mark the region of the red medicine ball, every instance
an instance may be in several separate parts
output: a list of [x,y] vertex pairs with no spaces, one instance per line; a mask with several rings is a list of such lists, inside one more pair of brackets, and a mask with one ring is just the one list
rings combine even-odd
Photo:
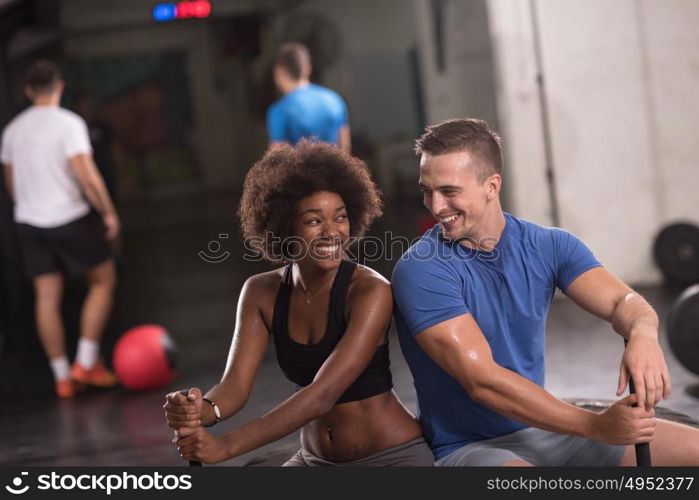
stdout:
[[158,325],[142,325],[127,330],[116,343],[114,351],[112,364],[123,386],[132,390],[150,390],[165,387],[173,380],[176,374],[175,366],[176,354],[176,346],[164,328]]

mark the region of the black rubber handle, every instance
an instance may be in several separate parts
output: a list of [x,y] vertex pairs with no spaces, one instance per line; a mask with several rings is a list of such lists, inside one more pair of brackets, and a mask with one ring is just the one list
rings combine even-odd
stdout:
[[[202,463],[198,461],[194,461],[190,460],[189,463],[189,465],[190,467],[195,466],[202,466]],[[185,389],[181,390],[179,392],[186,397],[188,396],[189,390]]]
[[[649,443],[640,443],[635,445],[635,449],[637,465],[639,467],[648,467],[652,466],[650,449]],[[629,388],[630,394],[635,394],[635,385],[629,373]],[[628,342],[629,341],[625,340],[625,348]],[[634,406],[638,406],[638,404],[634,404]]]

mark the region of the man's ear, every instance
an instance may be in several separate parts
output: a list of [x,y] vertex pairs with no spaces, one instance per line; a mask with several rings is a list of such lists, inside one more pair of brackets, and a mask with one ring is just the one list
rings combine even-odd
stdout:
[[35,94],[32,88],[28,86],[25,86],[24,89],[25,94],[27,98],[31,101],[33,101]]
[[499,195],[502,183],[502,177],[498,174],[492,174],[486,181],[488,202],[494,199]]

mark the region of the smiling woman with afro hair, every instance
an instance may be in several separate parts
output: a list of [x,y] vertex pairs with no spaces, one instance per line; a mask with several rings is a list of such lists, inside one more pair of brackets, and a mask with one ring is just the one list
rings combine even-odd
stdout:
[[277,145],[250,169],[246,177],[238,215],[240,220],[243,237],[250,240],[254,248],[259,249],[267,260],[273,263],[287,261],[282,243],[292,237],[295,211],[301,199],[319,191],[334,192],[344,201],[349,218],[350,236],[362,237],[372,222],[382,215],[382,203],[380,193],[373,181],[364,162],[329,144],[304,140],[295,147],[285,144]]
[[[176,445],[183,459],[211,463],[220,462],[261,447],[301,428],[301,447],[284,466],[362,465],[431,466],[434,458],[418,423],[393,392],[389,361],[388,336],[393,306],[390,284],[376,271],[346,260],[344,250],[351,237],[360,237],[381,213],[381,197],[364,163],[332,145],[305,141],[294,147],[287,145],[274,146],[249,170],[238,213],[244,237],[262,242],[258,247],[268,261],[287,264],[276,269],[249,277],[242,289],[238,303],[237,319],[223,379],[203,396],[199,388],[191,388],[186,396],[176,392],[168,394],[165,408],[169,426],[177,430]],[[282,372],[296,387],[296,391],[267,414],[218,437],[203,429],[237,413],[245,405],[270,342],[274,342],[277,359]],[[291,239],[305,243],[307,252],[292,256],[284,251],[284,241]]]

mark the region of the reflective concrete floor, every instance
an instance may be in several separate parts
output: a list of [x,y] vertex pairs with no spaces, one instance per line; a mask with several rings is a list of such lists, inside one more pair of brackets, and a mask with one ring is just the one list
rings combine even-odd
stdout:
[[[217,382],[223,370],[234,323],[237,295],[247,275],[269,269],[265,263],[243,261],[243,248],[235,226],[235,195],[224,194],[187,200],[132,203],[123,212],[125,227],[116,308],[103,345],[107,360],[119,333],[137,324],[154,323],[166,326],[179,349],[179,375],[170,387],[154,392],[136,393],[121,389],[83,392],[72,400],[58,401],[53,394],[50,370],[35,338],[29,309],[0,346],[0,465],[138,465],[157,466],[184,465],[170,441],[172,431],[166,427],[161,407],[167,391],[194,386],[206,389]],[[555,299],[548,324],[547,388],[558,397],[613,400],[623,343],[607,324],[583,312],[565,298]],[[292,393],[292,385],[282,377],[270,350],[261,369],[250,401],[239,414],[211,430],[221,434],[267,411]],[[699,383],[699,378],[684,369],[666,349],[675,391],[663,406],[699,419],[699,401],[686,394],[686,389]],[[416,220],[424,214],[417,201],[393,202],[372,233],[379,235],[389,228],[411,238],[418,234]],[[221,465],[279,464],[297,449],[298,436],[297,433]],[[410,410],[416,410],[411,376],[404,362],[397,341],[392,332],[391,351],[395,391]],[[79,282],[69,284],[65,301],[69,347],[73,350],[77,338],[75,314],[83,291]],[[642,290],[664,319],[675,293],[660,289]],[[390,277],[391,259],[365,263]],[[222,259],[219,263],[206,262],[198,252],[208,252],[207,260]],[[400,255],[396,248],[393,261]]]

